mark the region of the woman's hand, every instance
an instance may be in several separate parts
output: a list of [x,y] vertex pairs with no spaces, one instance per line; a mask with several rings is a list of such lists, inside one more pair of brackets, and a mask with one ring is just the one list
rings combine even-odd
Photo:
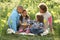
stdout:
[[54,36],[54,30],[52,28],[52,31],[51,31]]
[[53,35],[54,35],[54,31],[52,27],[51,26],[50,30]]

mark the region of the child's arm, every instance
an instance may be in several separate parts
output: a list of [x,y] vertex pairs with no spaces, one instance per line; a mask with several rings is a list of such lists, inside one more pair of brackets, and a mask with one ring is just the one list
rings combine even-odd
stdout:
[[50,27],[51,32],[53,28],[52,25],[52,17],[51,15],[48,19],[48,20]]

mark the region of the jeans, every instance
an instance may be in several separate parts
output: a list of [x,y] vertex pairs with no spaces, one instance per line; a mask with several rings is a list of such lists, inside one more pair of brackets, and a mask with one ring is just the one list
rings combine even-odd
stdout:
[[11,28],[8,24],[8,27],[14,30],[15,32],[19,30],[20,25],[17,25],[17,27],[12,27],[11,25]]
[[44,32],[45,31],[41,28],[30,28],[30,32],[34,34],[39,34]]

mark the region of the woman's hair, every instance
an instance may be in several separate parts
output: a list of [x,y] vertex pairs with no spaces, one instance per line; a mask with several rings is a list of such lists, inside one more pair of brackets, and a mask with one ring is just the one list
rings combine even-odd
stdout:
[[45,5],[41,5],[39,6],[41,10],[42,9],[45,13],[47,11],[47,7]]
[[48,9],[46,4],[45,3],[41,3],[37,6],[44,11],[44,14],[47,10]]
[[44,23],[44,19],[43,15],[37,15],[37,21]]
[[[20,19],[22,22],[23,20],[23,16],[21,14]],[[29,17],[27,14],[25,17],[26,20],[30,18]],[[27,10],[23,10],[23,12],[25,11]]]
[[23,13],[27,10],[23,10],[23,12],[21,13]]

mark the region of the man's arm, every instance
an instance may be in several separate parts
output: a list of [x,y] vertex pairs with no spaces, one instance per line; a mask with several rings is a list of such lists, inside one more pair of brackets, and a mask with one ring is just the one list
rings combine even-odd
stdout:
[[17,27],[16,29],[17,25],[16,23],[17,19],[16,20],[17,15],[15,9],[14,9],[11,14],[8,20],[8,24],[10,28],[11,28],[15,31],[17,31]]
[[16,22],[17,20],[15,16],[12,20],[12,27],[15,32],[17,31],[17,23]]

